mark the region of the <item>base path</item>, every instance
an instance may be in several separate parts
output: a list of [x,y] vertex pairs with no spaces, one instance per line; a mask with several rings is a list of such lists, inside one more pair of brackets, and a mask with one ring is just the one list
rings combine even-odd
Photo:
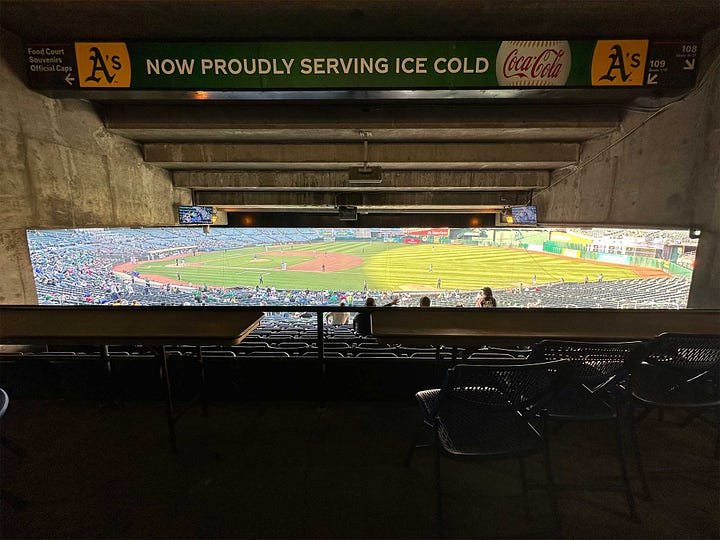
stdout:
[[359,256],[341,253],[323,252],[318,250],[317,252],[307,251],[277,251],[269,252],[268,255],[282,257],[283,255],[288,256],[298,256],[313,257],[312,260],[288,266],[287,271],[318,272],[322,272],[322,265],[325,265],[325,272],[335,272],[357,267],[363,264],[364,259]]

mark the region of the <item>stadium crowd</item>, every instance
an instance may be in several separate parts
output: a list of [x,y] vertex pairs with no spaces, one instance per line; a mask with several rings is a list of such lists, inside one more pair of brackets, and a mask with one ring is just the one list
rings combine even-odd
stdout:
[[[342,302],[349,308],[364,304],[367,297],[374,297],[381,305],[397,299],[399,306],[417,306],[421,297],[428,296],[433,306],[472,307],[476,305],[482,284],[474,291],[447,290],[406,292],[368,290],[350,291],[322,290],[279,290],[272,286],[236,287],[181,286],[151,282],[134,273],[128,274],[113,272],[113,267],[122,263],[179,255],[192,251],[211,251],[271,243],[303,243],[321,240],[328,232],[321,229],[291,229],[273,230],[273,237],[269,236],[266,229],[225,229],[222,235],[209,235],[196,228],[184,230],[181,236],[171,229],[89,229],[27,232],[39,303],[46,304],[219,305],[304,306],[338,305]],[[495,291],[499,307],[632,308],[685,308],[689,291],[689,282],[683,278],[665,277],[661,278],[569,283],[561,282],[523,286]],[[122,254],[115,248],[122,244]]]

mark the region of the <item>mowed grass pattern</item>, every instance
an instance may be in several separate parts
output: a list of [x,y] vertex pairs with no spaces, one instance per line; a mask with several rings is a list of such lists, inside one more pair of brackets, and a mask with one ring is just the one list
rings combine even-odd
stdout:
[[[503,289],[531,283],[534,274],[538,284],[559,281],[562,277],[566,282],[583,281],[586,275],[592,281],[596,281],[599,274],[603,274],[605,280],[637,278],[637,274],[631,268],[518,249],[442,244],[411,244],[368,242],[334,242],[302,245],[268,247],[268,254],[263,246],[212,252],[186,256],[184,265],[176,266],[174,260],[152,261],[138,265],[135,270],[145,275],[159,275],[175,280],[180,271],[180,281],[197,285],[220,286],[254,286],[259,284],[259,276],[263,274],[263,285],[284,289],[337,290],[361,290],[366,279],[370,290],[436,290],[440,278],[440,289],[476,290],[484,286]],[[282,261],[286,262],[288,267],[317,258],[319,268],[325,252],[349,254],[363,258],[363,263],[356,267],[335,272],[281,270]]]

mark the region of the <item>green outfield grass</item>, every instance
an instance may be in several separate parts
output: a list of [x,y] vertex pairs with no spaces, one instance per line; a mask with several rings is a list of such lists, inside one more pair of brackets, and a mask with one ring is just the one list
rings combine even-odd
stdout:
[[[366,279],[370,290],[436,290],[438,277],[443,289],[475,290],[485,286],[502,289],[531,283],[534,274],[538,284],[563,280],[581,282],[587,275],[593,282],[601,272],[606,280],[637,278],[637,274],[629,268],[517,249],[443,244],[426,244],[410,245],[395,243],[367,242],[335,242],[282,247],[282,254],[268,255],[264,247],[244,248],[185,256],[185,265],[175,266],[175,260],[145,262],[134,269],[142,275],[159,275],[174,279],[180,271],[180,281],[197,285],[220,286],[254,286],[259,284],[259,275],[263,274],[263,285],[280,289],[343,290],[361,290]],[[354,268],[333,272],[280,270],[283,260],[289,266],[318,258],[318,268],[325,252],[350,254],[363,258],[362,264]],[[280,246],[272,246],[269,251],[278,251]],[[296,252],[312,252],[316,254],[304,255]]]

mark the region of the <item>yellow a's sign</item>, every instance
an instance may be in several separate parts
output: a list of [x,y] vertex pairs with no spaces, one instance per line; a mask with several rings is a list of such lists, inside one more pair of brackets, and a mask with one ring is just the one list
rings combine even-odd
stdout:
[[592,86],[642,86],[644,82],[645,65],[647,60],[648,40],[599,40],[596,45],[592,61]]
[[79,82],[80,87],[89,88],[129,88],[131,83],[131,66],[129,54],[125,43],[113,43],[109,42],[97,43],[85,43],[77,42],[75,46],[76,59],[78,68]]

